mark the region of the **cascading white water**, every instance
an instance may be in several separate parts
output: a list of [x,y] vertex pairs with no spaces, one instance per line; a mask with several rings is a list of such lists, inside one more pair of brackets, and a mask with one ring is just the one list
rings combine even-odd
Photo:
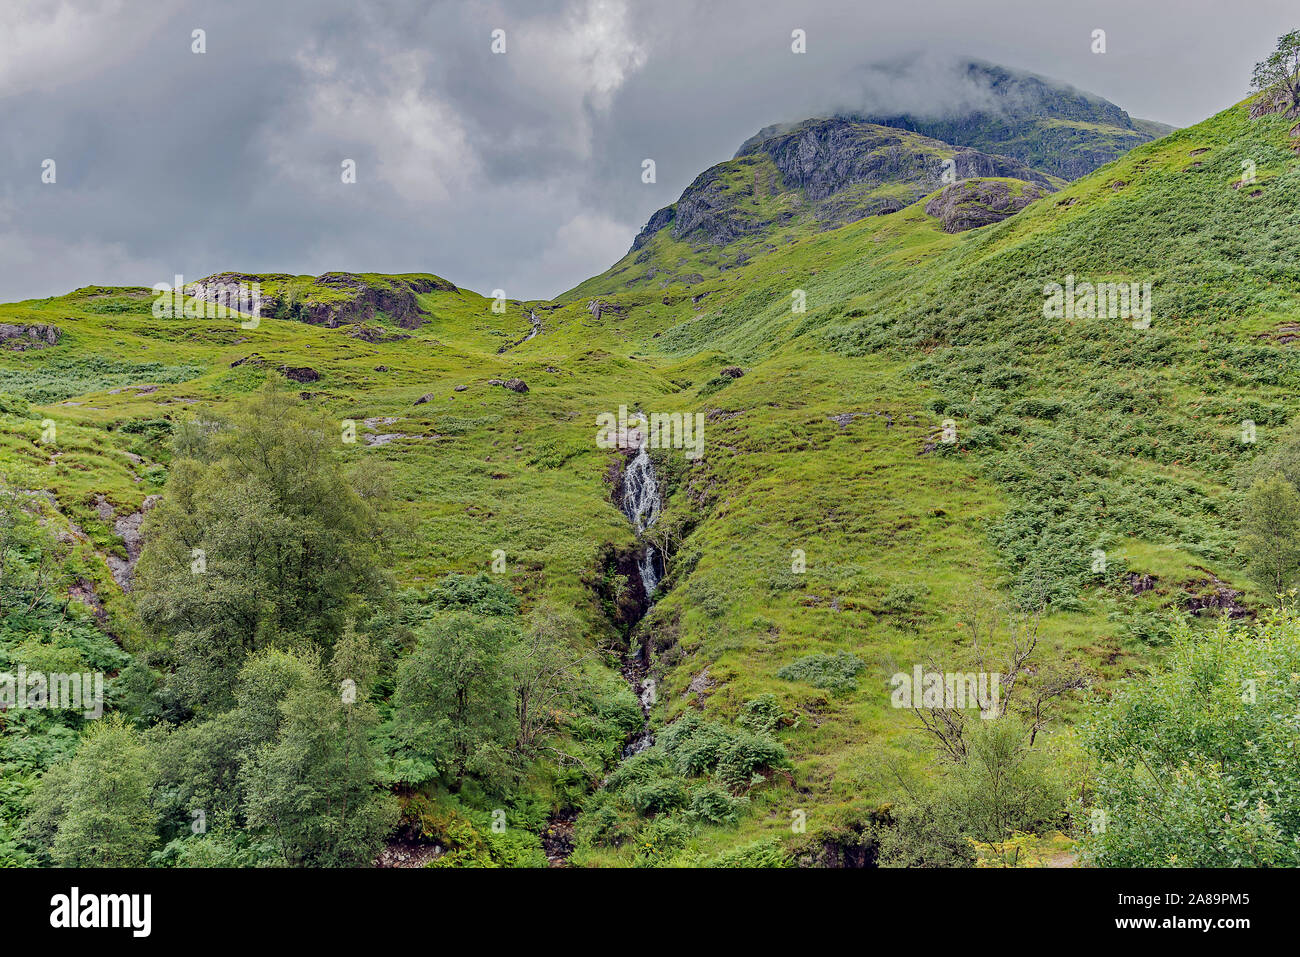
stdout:
[[[653,525],[659,515],[661,503],[653,465],[647,451],[644,436],[635,431],[628,434],[638,443],[638,452],[624,470],[621,508],[643,542],[643,549],[637,563],[647,604],[658,585],[657,549],[642,538]],[[637,693],[645,721],[642,731],[624,748],[624,758],[634,755],[651,746],[654,742],[649,716],[654,697],[654,682],[644,677],[644,663],[629,660],[624,667],[624,675]]]
[[530,331],[522,341],[526,342],[540,333],[541,329],[541,321],[533,310],[530,310],[530,319],[531,327]]
[[[640,537],[655,523],[661,507],[652,463],[643,442],[634,458],[625,471],[622,509],[634,526]],[[653,545],[647,543],[638,564],[642,582],[647,598],[653,593],[658,583],[658,575],[656,565],[657,552]]]

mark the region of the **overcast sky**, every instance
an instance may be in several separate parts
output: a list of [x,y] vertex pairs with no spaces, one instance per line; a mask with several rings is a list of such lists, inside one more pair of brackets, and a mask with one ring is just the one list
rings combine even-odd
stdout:
[[[672,202],[701,170],[728,157],[760,126],[843,109],[941,108],[950,94],[940,65],[948,57],[970,56],[1043,74],[1102,95],[1137,116],[1188,126],[1244,97],[1252,65],[1300,21],[1296,0],[1118,0],[1083,4],[1067,0],[799,0],[529,0],[485,2],[269,0],[1,0],[0,5],[0,301],[61,294],[88,284],[151,285],[181,272],[189,281],[219,271],[318,273],[332,270],[434,273],[483,293],[500,287],[512,298],[549,298],[615,262],[653,211]],[[902,80],[882,77],[871,65],[907,54],[921,57]],[[1091,52],[1093,30],[1105,29],[1107,53]],[[790,51],[794,29],[806,31],[806,54]],[[655,159],[657,183],[641,182],[645,158]],[[357,182],[343,184],[341,163],[355,160]],[[54,159],[56,183],[42,183],[44,160]],[[494,30],[504,30],[505,53],[492,53]],[[198,29],[205,31],[206,53],[192,52]]]

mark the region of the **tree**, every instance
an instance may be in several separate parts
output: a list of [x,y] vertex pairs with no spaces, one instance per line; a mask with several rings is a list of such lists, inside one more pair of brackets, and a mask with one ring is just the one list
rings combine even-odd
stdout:
[[531,752],[543,735],[555,729],[558,713],[572,706],[577,689],[578,668],[589,655],[579,656],[571,648],[572,637],[581,633],[581,626],[573,612],[543,606],[531,614],[522,640],[512,649],[510,670],[515,694],[516,746],[523,753]]
[[1019,833],[1040,833],[1063,824],[1066,817],[1064,791],[1045,754],[1028,746],[1028,729],[1015,717],[977,723],[964,734],[966,749],[961,758],[945,766],[937,784],[928,793],[918,794],[904,783],[909,797],[893,813],[893,824],[876,829],[881,865],[893,867],[973,865],[976,855],[973,842],[1000,843]]
[[1030,748],[1027,728],[1013,716],[983,723],[968,734],[968,750],[965,760],[952,767],[944,788],[945,795],[961,812],[965,833],[975,840],[983,842],[1003,841],[1016,831],[1038,832],[1064,821],[1064,792],[1051,774],[1045,753]]
[[[964,625],[970,633],[969,667],[955,669],[960,672],[974,671],[996,677],[998,693],[997,715],[1019,714],[1024,721],[1016,725],[1025,731],[1028,748],[1033,746],[1039,733],[1048,725],[1052,706],[1058,698],[1089,686],[1090,680],[1075,663],[1054,663],[1045,668],[1031,662],[1039,643],[1039,629],[1043,608],[1039,606],[1027,610],[1008,605],[983,586],[976,585],[965,600],[961,612]],[[985,723],[988,718],[972,719],[970,710],[952,706],[923,707],[921,702],[913,702],[912,713],[919,725],[930,734],[947,757],[960,763],[967,757],[967,733],[972,723]],[[1001,660],[992,658],[992,648],[998,644],[1005,646]],[[932,664],[928,671],[942,673],[947,670]]]
[[1300,109],[1300,30],[1295,30],[1279,38],[1276,48],[1270,56],[1256,64],[1252,77],[1252,90],[1261,92],[1279,104],[1285,113]]
[[418,646],[399,666],[393,705],[402,729],[401,737],[406,750],[453,780],[468,772],[495,776],[503,769],[504,757],[512,741],[513,690],[508,666],[510,653],[520,638],[511,619],[478,617],[465,612],[452,612],[417,628]]
[[1256,627],[1221,621],[1213,634],[1204,637],[1181,625],[1161,671],[1127,681],[1084,725],[1083,741],[1095,763],[1094,792],[1081,813],[1085,858],[1103,867],[1206,867],[1263,866],[1296,867],[1300,862],[1300,729],[1296,717],[1300,702],[1300,620],[1292,607],[1267,615]]
[[379,718],[370,697],[374,657],[366,643],[349,630],[338,644],[331,675],[308,655],[297,659],[308,671],[308,680],[290,689],[278,709],[281,717],[274,739],[251,748],[239,773],[240,784],[246,795],[246,814],[250,831],[276,846],[283,863],[296,866],[360,866],[371,861],[398,817],[394,798],[374,785],[374,756],[368,739]]
[[388,494],[378,474],[366,464],[348,470],[339,460],[336,428],[312,416],[268,381],[266,387],[227,416],[186,423],[178,431],[166,494],[150,514],[144,529],[147,544],[137,569],[138,608],[144,624],[157,634],[173,638],[176,689],[192,708],[214,712],[230,705],[230,691],[245,657],[258,649],[308,644],[327,651],[362,603],[380,597],[387,587],[384,558],[392,529],[387,516]]
[[140,735],[118,716],[112,715],[89,728],[74,758],[47,771],[35,795],[24,829],[30,841],[47,848],[55,864],[66,867],[143,867],[157,841],[155,826],[158,816],[152,804],[151,791],[157,773],[149,751]]
[[158,802],[164,825],[182,836],[188,833],[195,811],[202,811],[206,820],[228,819],[242,826],[245,822],[246,791],[239,773],[257,747],[276,742],[285,718],[281,706],[292,694],[320,681],[319,665],[309,655],[296,655],[270,649],[251,655],[240,669],[232,708],[209,719],[188,720],[178,726],[160,725],[147,732],[159,765],[160,779]]
[[1300,492],[1279,472],[1268,477],[1257,479],[1248,492],[1243,505],[1240,547],[1246,558],[1248,574],[1272,595],[1283,594],[1295,580],[1300,568]]

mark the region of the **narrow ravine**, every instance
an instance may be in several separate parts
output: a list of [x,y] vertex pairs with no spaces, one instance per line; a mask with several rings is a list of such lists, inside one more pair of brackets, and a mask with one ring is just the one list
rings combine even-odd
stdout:
[[[654,545],[645,540],[645,534],[659,517],[661,503],[654,468],[641,433],[633,432],[638,440],[638,453],[627,466],[623,476],[623,492],[621,508],[636,531],[641,548],[637,566],[645,597],[644,608],[647,612],[653,602],[653,596],[659,582],[658,553]],[[642,731],[625,747],[623,755],[625,759],[646,749],[654,743],[649,716],[654,700],[654,683],[647,678],[649,644],[643,642],[641,654],[633,654],[630,647],[624,661],[623,674],[637,696],[645,719]]]
[[499,354],[503,354],[519,346],[537,336],[542,332],[542,321],[537,315],[535,310],[530,310],[529,316],[530,326],[529,332],[523,337],[517,341],[504,344],[497,350]]
[[[643,443],[624,473],[623,482],[624,487],[621,505],[622,510],[634,527],[640,539],[658,519],[661,506],[653,464]],[[659,576],[656,564],[658,554],[653,544],[646,542],[638,565],[648,604],[659,582]]]
[[[622,478],[623,491],[619,506],[636,531],[641,548],[636,564],[645,598],[640,618],[652,607],[654,594],[660,581],[660,557],[654,545],[645,539],[645,535],[658,518],[662,505],[654,468],[641,432],[635,431],[627,434],[637,444],[637,453],[625,467]],[[655,685],[647,675],[649,662],[648,643],[643,643],[640,653],[634,653],[630,645],[624,656],[621,672],[636,696],[643,714],[643,728],[624,747],[621,760],[626,760],[652,746],[654,742],[649,713],[655,701]],[[552,867],[565,866],[573,847],[572,840],[574,813],[568,811],[553,815],[542,834],[543,844]],[[634,621],[628,631],[636,626]]]

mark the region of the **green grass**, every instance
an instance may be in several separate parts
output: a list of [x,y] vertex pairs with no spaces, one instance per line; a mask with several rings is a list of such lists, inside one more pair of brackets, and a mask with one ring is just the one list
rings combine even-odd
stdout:
[[[611,676],[621,639],[601,611],[601,554],[634,544],[606,479],[618,453],[595,447],[595,415],[623,406],[707,414],[704,459],[689,464],[678,450],[657,455],[669,496],[658,528],[673,540],[664,592],[637,636],[650,645],[659,690],[652,720],[660,729],[691,709],[733,723],[745,702],[771,693],[791,720],[777,732],[791,766],[754,787],[736,825],[698,825],[672,854],[695,864],[773,839],[792,845],[791,812],[805,811],[809,833],[831,832],[847,813],[887,802],[894,794],[889,761],[922,768],[930,759],[923,735],[889,703],[888,675],[919,660],[956,657],[966,634],[962,606],[978,582],[1011,597],[1046,590],[1056,609],[1043,623],[1043,661],[1077,657],[1102,686],[1159,658],[1152,620],[1178,612],[1201,566],[1261,603],[1233,552],[1234,472],[1300,412],[1300,364],[1295,349],[1259,335],[1300,313],[1300,176],[1283,119],[1250,120],[1241,106],[1129,153],[997,225],[948,236],[918,201],[903,211],[820,232],[806,220],[720,248],[697,248],[661,231],[645,247],[551,303],[513,303],[493,314],[490,299],[462,290],[420,293],[426,321],[404,341],[370,344],[335,330],[267,317],[252,331],[231,320],[154,320],[148,299],[101,289],[0,307],[0,322],[52,322],[65,330],[61,344],[39,352],[0,353],[0,391],[32,399],[32,411],[2,416],[0,471],[49,490],[102,554],[121,546],[94,506],[102,494],[121,514],[164,487],[166,423],[249,393],[278,365],[315,368],[321,380],[288,388],[341,425],[355,420],[360,438],[338,454],[390,462],[406,530],[394,570],[406,585],[490,569],[494,549],[507,553],[505,581],[528,607],[546,598],[579,610]],[[1044,320],[1042,287],[1065,277],[1152,282],[1156,307],[1150,330],[1120,320]],[[864,663],[853,688],[829,689],[779,676],[801,658],[847,654]],[[637,851],[627,846],[592,850],[585,864],[631,864]],[[742,195],[763,164],[733,161],[731,189]],[[1123,575],[1153,574],[1161,587],[1135,596]],[[1244,158],[1256,161],[1259,184],[1233,190]],[[530,308],[543,319],[543,335],[499,353],[528,332]],[[1257,422],[1258,445],[1237,440],[1242,418]],[[762,218],[794,198],[761,193]],[[529,384],[523,395],[487,383],[515,376]],[[59,426],[55,449],[39,439],[44,418]],[[335,293],[289,278],[306,300]],[[953,446],[935,438],[946,418],[958,424]],[[129,620],[129,598],[113,598],[113,621]],[[1096,548],[1109,556],[1105,575],[1089,569]],[[402,436],[371,448],[363,439],[373,432]],[[791,311],[794,290],[806,293],[806,312]],[[739,379],[718,376],[730,364],[745,370]],[[230,365],[255,353],[266,366]],[[592,314],[589,300],[620,308]]]

